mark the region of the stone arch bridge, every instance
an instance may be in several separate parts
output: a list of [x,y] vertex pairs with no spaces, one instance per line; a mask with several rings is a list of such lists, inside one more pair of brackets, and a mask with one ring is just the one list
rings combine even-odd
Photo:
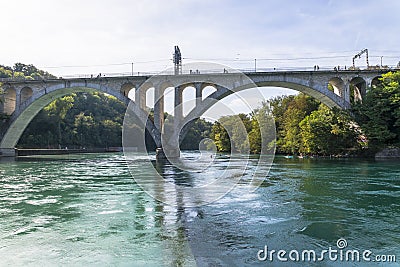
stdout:
[[[37,113],[52,101],[60,97],[76,92],[84,92],[97,91],[109,94],[114,96],[127,105],[131,103],[137,116],[141,119],[152,136],[157,146],[161,148],[161,134],[164,121],[164,92],[169,87],[174,87],[174,96],[175,116],[176,120],[183,124],[189,123],[182,112],[182,92],[188,87],[194,88],[196,95],[195,108],[190,112],[199,114],[205,111],[214,103],[230,94],[256,86],[261,87],[282,87],[297,90],[313,97],[330,107],[337,107],[343,109],[350,109],[351,97],[356,101],[361,101],[368,88],[378,82],[378,78],[388,70],[361,70],[321,71],[283,71],[245,73],[249,81],[237,77],[238,73],[183,74],[179,75],[160,75],[149,81],[150,76],[98,77],[94,78],[56,79],[45,80],[3,81],[3,87],[4,92],[0,106],[0,111],[12,116],[0,129],[0,151],[3,156],[15,156],[15,148],[19,139],[27,126]],[[146,93],[150,88],[154,88],[154,122],[148,120],[148,110],[146,106]],[[230,89],[220,85],[229,83],[230,79],[235,81]],[[206,97],[204,90],[207,86],[212,89]],[[214,82],[198,82],[198,80],[209,80]],[[207,75],[206,79],[198,79],[203,76]],[[270,88],[264,88],[261,90],[270,90]]]

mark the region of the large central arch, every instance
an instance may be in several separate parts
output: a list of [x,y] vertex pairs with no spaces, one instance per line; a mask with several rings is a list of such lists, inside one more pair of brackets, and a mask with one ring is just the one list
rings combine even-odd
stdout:
[[[28,125],[37,114],[45,107],[53,101],[64,96],[72,93],[85,92],[100,92],[112,95],[122,102],[126,106],[128,106],[130,99],[122,93],[107,87],[101,86],[98,84],[91,84],[84,83],[80,84],[77,84],[71,87],[60,87],[60,85],[56,85],[49,87],[34,94],[23,103],[20,106],[13,114],[10,119],[8,128],[1,141],[0,148],[3,150],[14,150],[21,136]],[[152,122],[148,120],[148,114],[143,110],[136,106],[135,102],[131,102],[131,105],[135,108],[135,112],[140,122],[143,122],[146,128],[153,138],[153,140],[158,140],[157,136],[157,130]]]
[[312,88],[306,85],[299,83],[288,82],[282,81],[254,81],[254,84],[250,85],[244,85],[236,87],[230,90],[226,88],[218,86],[216,86],[220,88],[218,90],[211,94],[202,101],[200,105],[195,107],[183,120],[180,127],[182,130],[179,134],[182,140],[186,134],[190,127],[193,118],[197,118],[201,116],[209,109],[215,104],[215,100],[219,101],[228,96],[235,93],[246,90],[254,88],[255,84],[257,88],[272,87],[278,87],[287,89],[291,89],[296,91],[304,93],[318,100],[322,103],[326,105],[330,108],[336,107],[340,108],[344,108],[346,103],[341,97],[328,89],[321,86],[316,86],[316,88]]

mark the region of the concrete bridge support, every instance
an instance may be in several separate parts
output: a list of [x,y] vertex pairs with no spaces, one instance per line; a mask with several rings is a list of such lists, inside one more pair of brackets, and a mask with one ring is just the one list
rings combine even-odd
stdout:
[[[161,136],[160,136],[162,147],[158,147],[156,151],[156,159],[159,160],[174,159],[180,157],[179,140],[179,136],[173,136],[172,129],[164,130],[164,119],[160,125],[160,132]],[[182,97],[183,89],[185,89],[181,86],[175,86],[174,89],[174,110],[173,129],[179,129],[181,121],[183,120]],[[164,111],[162,115],[164,116]]]

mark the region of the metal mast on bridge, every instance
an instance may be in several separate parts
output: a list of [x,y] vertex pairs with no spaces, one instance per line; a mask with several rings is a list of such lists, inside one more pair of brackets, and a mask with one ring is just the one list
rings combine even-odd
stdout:
[[177,75],[182,74],[182,59],[180,50],[178,46],[175,46],[174,49],[173,59],[174,67],[174,74]]
[[369,68],[368,50],[369,49],[363,49],[362,51],[357,54],[353,57],[353,69],[355,69],[355,59],[357,58],[361,58],[361,55],[365,53],[366,55],[366,60],[367,68]]

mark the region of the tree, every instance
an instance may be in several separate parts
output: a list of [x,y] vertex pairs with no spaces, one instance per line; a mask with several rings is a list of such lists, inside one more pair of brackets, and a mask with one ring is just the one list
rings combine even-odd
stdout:
[[383,74],[379,84],[367,90],[366,96],[361,103],[357,102],[353,104],[353,110],[356,120],[365,133],[368,139],[368,145],[371,150],[376,150],[388,146],[400,146],[400,72],[387,72],[389,73]]
[[224,127],[223,127],[219,121],[218,121],[213,124],[211,134],[212,139],[213,139],[218,151],[223,152],[230,152],[231,150],[231,144],[230,139],[228,133]]
[[[222,144],[225,144],[223,151],[229,151],[241,153],[247,153],[250,148],[248,137],[248,133],[251,129],[251,123],[249,117],[245,114],[237,114],[239,115],[226,116],[222,117],[218,120],[220,124],[219,127],[220,129],[222,126],[223,129],[218,136],[217,140]],[[224,138],[230,142],[229,146],[226,145],[226,141],[220,140]],[[218,149],[219,146],[216,144]]]
[[13,73],[13,70],[8,67],[4,66],[1,66],[0,64],[0,78],[11,78]]
[[318,110],[312,112],[310,115],[305,117],[299,124],[301,131],[302,145],[300,152],[308,154],[336,155],[346,153],[351,149],[356,148],[358,133],[355,125],[352,121],[348,113],[335,109],[329,109],[326,105],[321,104]]
[[44,79],[44,78],[48,79],[52,78],[56,78],[56,77],[47,72],[37,69],[34,65],[30,64],[28,65],[21,63],[15,63],[14,68],[13,66],[14,77],[20,76],[21,75],[16,73],[21,73],[24,78],[29,79]]
[[70,108],[72,108],[74,100],[74,95],[69,95],[71,96],[65,96],[59,99],[57,99],[52,102],[47,106],[44,109],[48,114],[50,118],[54,120],[56,122],[57,126],[58,134],[58,140],[60,145],[62,137],[61,132],[61,124],[62,122],[65,118]]
[[282,153],[297,154],[301,149],[302,145],[301,130],[299,124],[301,121],[313,111],[317,109],[320,102],[315,100],[311,97],[301,93],[295,96],[282,96],[271,100],[272,113],[273,113],[275,120],[277,132],[277,150]]
[[112,96],[99,93],[78,93],[62,97],[52,102],[37,115],[28,126],[20,140],[18,146],[27,147],[46,147],[46,148],[63,146],[72,147],[94,147],[121,146],[121,132],[124,114],[126,108],[122,103]]
[[270,153],[275,147],[275,141],[276,135],[273,115],[269,102],[262,102],[260,108],[252,112],[251,119],[251,130],[249,131],[250,151],[255,154],[262,153]]
[[[212,127],[212,123],[207,121],[203,119],[197,119],[193,122],[192,122],[191,126],[186,135],[182,141],[180,145],[180,148],[184,150],[197,150],[199,149],[199,145],[202,140],[210,137]],[[164,122],[167,123],[169,122]]]
[[77,137],[81,147],[85,147],[87,146],[91,147],[95,147],[98,145],[99,141],[99,133],[97,130],[96,123],[92,115],[92,114],[87,115],[86,116],[84,112],[80,112],[75,118],[74,126],[75,130],[76,136]]

